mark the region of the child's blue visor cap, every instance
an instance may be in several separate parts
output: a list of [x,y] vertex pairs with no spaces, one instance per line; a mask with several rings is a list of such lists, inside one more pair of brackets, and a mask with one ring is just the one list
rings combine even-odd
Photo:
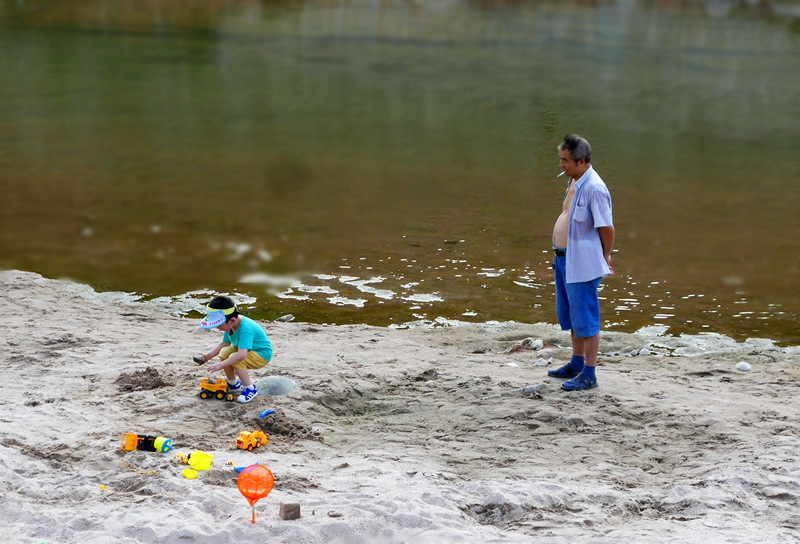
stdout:
[[226,317],[224,312],[221,310],[217,311],[209,312],[207,316],[201,321],[200,326],[205,329],[212,329],[218,327],[226,322]]

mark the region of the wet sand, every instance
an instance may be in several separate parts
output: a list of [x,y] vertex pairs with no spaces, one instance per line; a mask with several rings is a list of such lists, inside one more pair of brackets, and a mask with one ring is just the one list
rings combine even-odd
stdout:
[[[85,285],[49,280],[28,272],[0,272],[6,319],[1,344],[9,385],[2,396],[0,475],[3,490],[0,517],[9,542],[248,542],[263,538],[275,542],[605,542],[800,542],[800,487],[798,382],[800,347],[776,347],[771,341],[754,339],[739,343],[719,335],[665,337],[655,328],[634,333],[604,333],[596,390],[567,394],[545,371],[569,358],[568,335],[549,324],[494,323],[447,328],[398,330],[374,327],[261,322],[275,346],[276,358],[253,378],[288,376],[299,385],[285,396],[260,396],[247,405],[198,398],[198,383],[209,375],[190,358],[218,341],[219,333],[199,331],[196,320],[177,318],[119,293],[98,293]],[[237,489],[235,468],[259,462],[275,474],[274,491],[256,504],[256,524],[250,523],[251,509]],[[154,434],[170,438],[176,450],[166,453],[120,450],[120,433]],[[211,469],[188,481],[173,454],[200,450],[213,454]],[[249,453],[234,446],[239,431],[265,428],[270,443]],[[278,516],[280,503],[300,503],[302,518],[286,522]],[[505,350],[528,337],[544,340],[544,349]],[[545,382],[537,394],[523,395],[517,389]],[[256,416],[268,407],[276,411],[268,423]],[[742,360],[752,365],[748,373],[734,368]],[[650,354],[630,356],[645,347]]]

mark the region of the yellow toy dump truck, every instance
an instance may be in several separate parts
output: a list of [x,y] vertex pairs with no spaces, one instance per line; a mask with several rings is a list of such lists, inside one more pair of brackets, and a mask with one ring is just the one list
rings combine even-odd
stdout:
[[234,399],[232,394],[227,393],[227,384],[226,380],[203,379],[199,385],[201,390],[199,394],[200,398],[205,399],[212,397],[222,400],[233,401]]
[[236,440],[236,444],[237,448],[244,449],[251,451],[256,447],[266,444],[268,441],[267,437],[263,431],[258,430],[253,432],[247,431],[241,431]]

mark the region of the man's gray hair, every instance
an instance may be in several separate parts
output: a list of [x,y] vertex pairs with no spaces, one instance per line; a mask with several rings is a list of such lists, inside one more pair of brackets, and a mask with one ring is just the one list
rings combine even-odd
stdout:
[[569,134],[564,137],[561,143],[558,147],[558,150],[566,150],[570,153],[570,157],[577,162],[584,159],[587,164],[591,162],[591,146],[587,140],[581,136],[576,134]]

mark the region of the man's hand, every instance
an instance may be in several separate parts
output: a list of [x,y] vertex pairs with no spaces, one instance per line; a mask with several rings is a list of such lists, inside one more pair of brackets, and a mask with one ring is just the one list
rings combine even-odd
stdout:
[[614,275],[614,271],[612,267],[611,261],[612,261],[611,255],[609,255],[605,257],[610,271],[610,275]]

